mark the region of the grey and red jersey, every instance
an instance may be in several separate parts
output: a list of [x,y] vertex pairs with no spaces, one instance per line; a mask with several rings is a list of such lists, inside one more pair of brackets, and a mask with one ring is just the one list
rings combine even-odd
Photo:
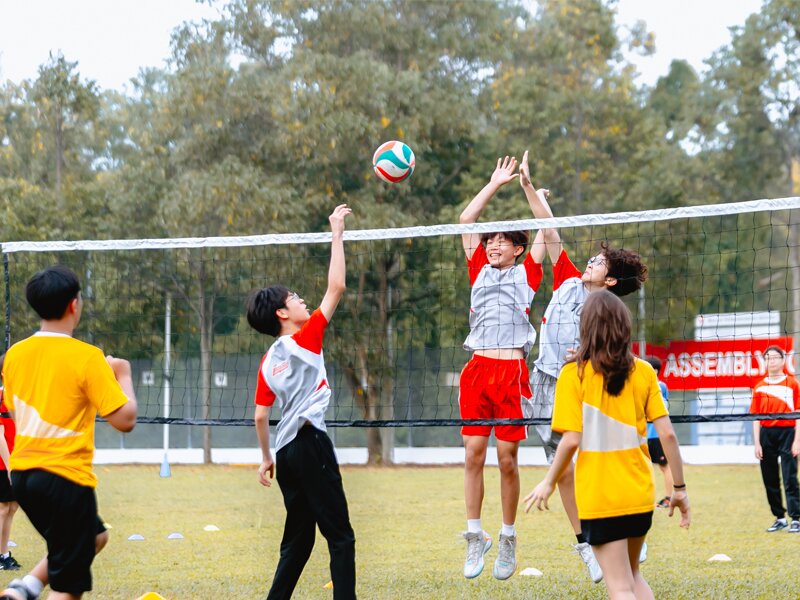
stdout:
[[322,431],[326,431],[325,414],[330,401],[331,391],[327,378],[322,349],[322,344],[328,321],[318,308],[295,334],[278,337],[262,359],[256,385],[255,404],[270,407],[276,404],[281,410],[281,416],[276,429],[275,451],[279,450],[294,439],[301,427],[307,423]]
[[521,348],[526,357],[536,341],[536,333],[529,319],[530,308],[541,281],[543,273],[542,266],[528,254],[522,262],[503,270],[491,267],[484,247],[481,243],[467,262],[471,287],[471,296],[469,320],[470,332],[464,343],[464,349],[469,351],[505,348]]
[[582,274],[570,260],[566,252],[562,251],[553,268],[554,290],[553,295],[545,311],[540,329],[539,340],[540,344],[539,355],[534,364],[537,369],[552,376],[557,377],[566,360],[566,353],[569,348],[577,349],[579,344],[579,327],[582,308],[589,293],[581,279]]

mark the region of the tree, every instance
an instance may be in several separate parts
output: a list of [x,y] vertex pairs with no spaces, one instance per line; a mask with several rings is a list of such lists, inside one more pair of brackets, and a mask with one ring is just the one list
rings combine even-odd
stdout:
[[[65,208],[62,188],[63,170],[70,146],[74,149],[80,148],[80,143],[70,143],[69,137],[73,135],[80,136],[86,132],[81,129],[88,128],[96,117],[99,109],[99,99],[95,83],[92,80],[81,82],[79,73],[75,71],[78,62],[68,62],[61,53],[55,55],[51,54],[48,63],[39,67],[39,75],[31,90],[31,95],[36,104],[42,119],[48,126],[52,139],[54,177],[55,209],[62,214]],[[80,162],[80,153],[73,153],[69,156]]]

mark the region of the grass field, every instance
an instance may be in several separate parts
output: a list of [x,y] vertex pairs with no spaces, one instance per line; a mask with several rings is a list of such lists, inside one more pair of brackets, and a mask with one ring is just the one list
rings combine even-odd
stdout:
[[[160,479],[157,466],[100,466],[98,492],[101,514],[112,527],[110,544],[94,563],[94,599],[132,599],[153,590],[169,600],[188,599],[265,598],[277,560],[284,515],[279,487],[264,489],[257,483],[255,467],[174,466],[171,478]],[[521,568],[535,567],[544,573],[542,577],[515,576],[501,583],[490,575],[496,549],[489,550],[487,567],[479,578],[467,582],[461,575],[465,546],[459,535],[464,527],[461,468],[453,467],[376,469],[350,466],[342,469],[357,541],[358,594],[361,599],[458,599],[605,598],[605,586],[592,584],[570,546],[574,540],[557,496],[552,499],[550,512],[518,517],[518,560]],[[689,532],[679,529],[676,516],[669,520],[664,511],[657,511],[648,540],[650,551],[642,570],[658,598],[677,599],[714,598],[799,598],[795,576],[800,554],[800,535],[764,533],[771,520],[757,466],[707,466],[687,468],[687,480],[693,508],[693,523]],[[296,591],[295,598],[332,598],[332,592],[323,587],[329,580],[327,547],[321,535]],[[18,546],[13,552],[25,568],[30,566],[44,553],[44,545],[21,512],[11,533]],[[487,469],[487,492],[483,518],[486,529],[495,536],[500,525],[497,468]],[[544,476],[544,468],[522,469],[523,495]],[[729,555],[732,562],[707,562],[717,552]],[[181,540],[167,540],[172,531],[186,536]],[[145,537],[145,541],[127,541],[135,532]],[[220,531],[204,531],[205,525],[216,525]],[[13,577],[0,574],[2,584]]]

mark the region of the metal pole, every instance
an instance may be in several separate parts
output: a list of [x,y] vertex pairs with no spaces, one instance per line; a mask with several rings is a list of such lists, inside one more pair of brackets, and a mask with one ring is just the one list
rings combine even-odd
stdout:
[[[164,356],[163,391],[164,413],[164,418],[168,419],[170,415],[170,398],[171,386],[170,382],[171,322],[171,297],[168,292],[166,296],[165,319]],[[164,456],[161,469],[161,477],[170,477],[170,470],[168,457],[169,445],[169,423],[165,422],[163,428],[163,442]]]
[[645,293],[643,285],[639,290],[638,314],[639,320],[639,354],[640,358],[644,358],[646,355],[646,341],[645,318],[646,313],[645,306]]
[[4,273],[5,295],[5,350],[8,350],[11,344],[11,325],[10,321],[11,317],[10,292],[9,260],[8,254],[3,253],[3,260]]

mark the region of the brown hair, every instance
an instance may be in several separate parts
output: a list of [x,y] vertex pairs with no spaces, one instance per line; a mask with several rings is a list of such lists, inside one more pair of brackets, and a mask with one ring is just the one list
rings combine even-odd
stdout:
[[617,283],[607,289],[618,296],[624,296],[639,289],[647,279],[648,267],[643,263],[639,254],[631,250],[610,248],[607,242],[601,242],[602,253],[606,260],[607,268],[607,277],[615,278]]
[[507,232],[480,233],[480,242],[485,247],[488,240],[499,234],[509,241],[515,246],[519,246],[523,247],[523,251],[520,256],[524,255],[527,249],[529,242],[530,236],[528,231],[511,231]]
[[630,312],[621,300],[610,291],[600,290],[589,295],[583,306],[580,322],[580,344],[576,356],[579,376],[582,376],[586,362],[591,362],[592,368],[603,376],[605,389],[612,396],[619,396],[634,365],[634,359],[630,346],[632,323]]

